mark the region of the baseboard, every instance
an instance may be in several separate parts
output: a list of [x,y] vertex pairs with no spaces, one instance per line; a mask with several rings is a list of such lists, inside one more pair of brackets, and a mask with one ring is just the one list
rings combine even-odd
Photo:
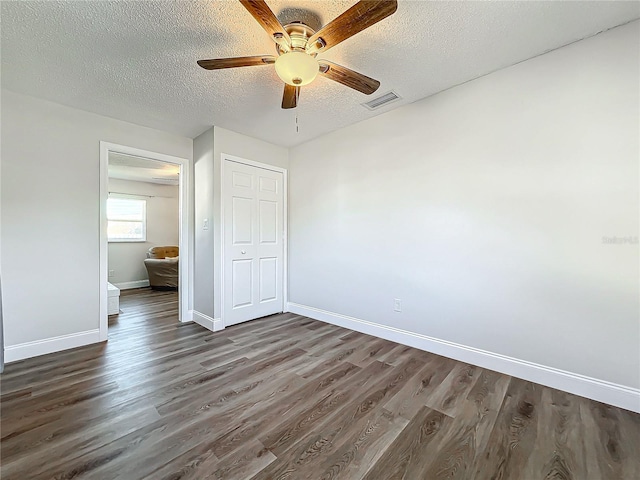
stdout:
[[640,413],[640,389],[625,386],[507,356],[399,329],[307,306],[289,302],[287,307],[290,312],[294,313],[385,339],[502,373],[629,410]]
[[197,311],[193,309],[192,314],[193,321],[210,330],[215,332],[224,329],[223,323],[221,319],[215,319],[207,315]]
[[40,340],[5,347],[5,362],[9,363],[29,358],[56,352],[87,345],[100,342],[100,334],[99,329],[92,330]]
[[122,290],[141,288],[148,287],[150,286],[149,280],[138,280],[134,281],[115,283],[111,283],[116,287]]

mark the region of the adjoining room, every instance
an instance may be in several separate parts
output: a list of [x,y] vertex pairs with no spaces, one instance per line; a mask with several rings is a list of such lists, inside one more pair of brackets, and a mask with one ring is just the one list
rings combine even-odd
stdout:
[[108,311],[110,326],[118,324],[121,318],[126,318],[128,311],[120,309],[120,296],[126,297],[126,304],[135,305],[137,299],[147,298],[151,290],[167,292],[161,296],[168,310],[177,310],[178,295],[179,277],[179,176],[180,166],[114,152],[110,152],[108,172],[107,229],[108,251]]

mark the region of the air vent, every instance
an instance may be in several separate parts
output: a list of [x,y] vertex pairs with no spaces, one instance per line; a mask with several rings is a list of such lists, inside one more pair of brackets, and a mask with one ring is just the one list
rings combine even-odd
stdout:
[[370,110],[374,110],[393,102],[401,99],[395,92],[391,91],[387,93],[368,102],[361,104]]

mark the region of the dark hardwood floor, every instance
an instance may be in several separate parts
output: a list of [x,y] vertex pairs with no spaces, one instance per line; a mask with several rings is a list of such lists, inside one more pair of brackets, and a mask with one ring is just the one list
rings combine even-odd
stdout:
[[640,479],[640,415],[487,370],[292,314],[276,315],[212,333],[197,325],[177,323],[177,294],[144,290],[121,296],[121,315],[110,319],[110,342],[13,363],[1,377],[1,476],[2,480],[53,479],[343,479],[387,480],[392,479]]

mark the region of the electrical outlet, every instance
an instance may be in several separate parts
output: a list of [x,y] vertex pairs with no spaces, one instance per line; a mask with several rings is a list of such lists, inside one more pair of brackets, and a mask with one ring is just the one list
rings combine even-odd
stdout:
[[108,277],[113,277],[114,275],[114,270],[109,270],[108,273]]
[[402,310],[401,299],[394,299],[394,311],[399,312],[403,311]]

